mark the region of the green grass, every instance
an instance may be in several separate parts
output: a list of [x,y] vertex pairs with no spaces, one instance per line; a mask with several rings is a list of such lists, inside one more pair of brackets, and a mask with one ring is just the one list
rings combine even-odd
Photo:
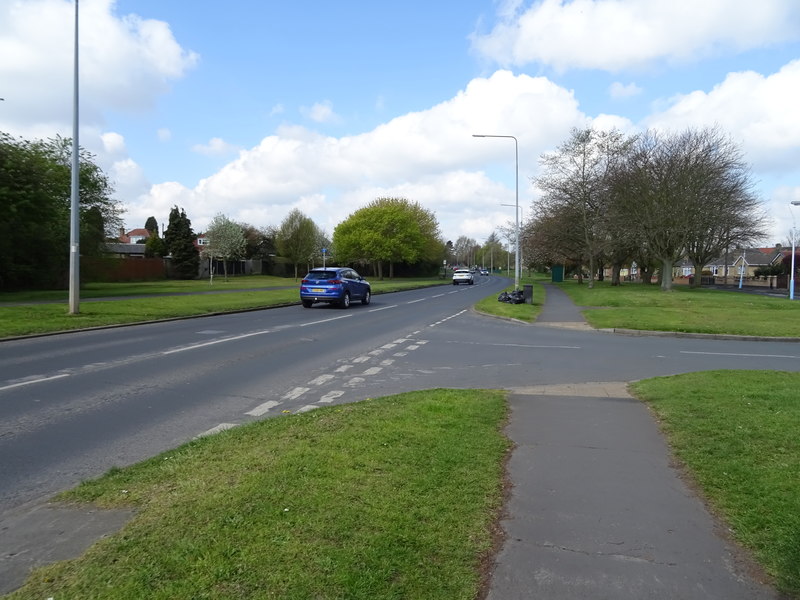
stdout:
[[688,467],[714,508],[725,518],[737,540],[750,549],[784,592],[800,598],[800,406],[800,374],[770,371],[713,371],[646,380],[631,385],[635,394],[646,401],[657,414],[676,454]]
[[703,289],[691,289],[686,286],[677,286],[670,292],[662,292],[659,287],[632,283],[612,288],[608,282],[595,282],[594,289],[589,289],[587,284],[579,285],[573,281],[559,284],[578,306],[590,307],[582,312],[590,324],[597,328],[607,328],[776,337],[800,337],[800,304],[783,299],[731,291]]
[[347,404],[250,424],[195,441],[132,467],[115,470],[62,495],[61,500],[109,507],[136,506],[137,514],[120,532],[95,544],[83,557],[38,569],[21,589],[9,596],[15,600],[44,598],[175,599],[187,598],[378,599],[474,599],[482,583],[482,562],[492,554],[492,529],[502,504],[504,460],[510,444],[501,432],[507,411],[504,393],[497,391],[433,390]]
[[[533,322],[542,310],[545,299],[545,291],[543,286],[536,282],[531,278],[525,277],[520,277],[520,285],[533,284],[533,304],[517,304],[517,305],[500,302],[497,299],[499,292],[483,299],[476,303],[474,307],[477,311],[487,314],[529,322]],[[512,285],[503,291],[510,291],[515,288]]]
[[[125,299],[104,301],[100,300],[81,302],[79,315],[69,315],[65,291],[53,291],[0,294],[0,338],[171,318],[185,317],[263,308],[299,303],[299,283],[291,279],[258,276],[230,278],[227,283],[219,277],[211,287],[207,281],[171,281],[112,284],[89,284],[81,292],[81,299],[120,297]],[[370,282],[375,294],[443,284],[439,278],[410,278]],[[167,294],[189,292],[197,295],[171,296]],[[1,305],[5,303],[30,303],[21,305]],[[34,304],[48,301],[57,303]]]

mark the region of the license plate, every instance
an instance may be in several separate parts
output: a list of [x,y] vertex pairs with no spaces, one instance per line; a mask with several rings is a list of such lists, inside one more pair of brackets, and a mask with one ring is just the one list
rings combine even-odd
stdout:
[[324,293],[325,291],[325,289],[321,288],[311,288],[311,292],[314,293]]

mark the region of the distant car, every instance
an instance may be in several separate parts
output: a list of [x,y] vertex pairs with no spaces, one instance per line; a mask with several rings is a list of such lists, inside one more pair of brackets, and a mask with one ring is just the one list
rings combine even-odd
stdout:
[[466,283],[470,285],[474,285],[474,278],[472,272],[468,269],[458,269],[454,271],[452,281],[453,285],[457,285],[461,283]]
[[480,274],[488,276],[489,275],[489,271],[486,269],[484,268],[480,270]]
[[353,269],[340,267],[325,267],[311,270],[302,280],[300,288],[300,297],[302,304],[305,308],[311,308],[314,303],[322,302],[337,305],[343,308],[348,308],[353,301],[360,300],[362,304],[367,305],[371,302],[371,285]]

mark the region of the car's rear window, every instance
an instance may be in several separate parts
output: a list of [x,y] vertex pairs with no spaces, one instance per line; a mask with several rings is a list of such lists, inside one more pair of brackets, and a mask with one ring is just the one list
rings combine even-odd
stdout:
[[308,273],[305,279],[324,280],[332,280],[337,278],[337,271],[320,270],[316,270]]

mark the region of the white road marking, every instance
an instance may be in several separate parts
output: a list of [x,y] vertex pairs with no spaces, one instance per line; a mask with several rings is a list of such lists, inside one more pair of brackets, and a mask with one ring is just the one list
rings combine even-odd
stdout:
[[343,391],[335,390],[327,393],[320,398],[319,402],[325,403],[329,403],[340,397],[346,393]]
[[297,413],[301,413],[309,411],[317,408],[319,407],[313,404],[309,404],[311,405],[306,405],[300,408],[295,411]]
[[419,348],[419,345],[413,344],[414,345],[409,345],[406,349],[410,351],[411,351],[415,350]]
[[399,305],[392,305],[384,307],[369,310],[368,312],[376,312],[393,308],[397,307]]
[[206,436],[215,434],[220,432],[226,430],[237,427],[237,424],[227,423],[222,423],[206,431],[195,436],[195,439]]
[[330,322],[331,321],[340,319],[344,318],[348,318],[352,317],[352,313],[347,315],[344,315],[325,319],[311,322],[307,323],[300,324],[299,327],[303,327],[313,325]]
[[213,345],[235,341],[259,335],[267,334],[272,332],[272,330],[263,330],[226,338],[195,344],[161,352],[162,355],[167,355],[196,349]]
[[397,344],[393,343],[389,343],[382,346],[381,345],[381,349],[387,350],[390,349],[395,348]]
[[409,301],[405,304],[412,304],[424,301],[426,299],[424,298],[423,298],[415,300]]
[[10,389],[24,386],[36,383],[39,383],[62,378],[69,377],[69,374],[62,374],[49,377],[43,377],[39,378],[7,385],[0,388],[2,390]]
[[335,377],[334,375],[330,374],[323,374],[308,382],[308,385],[321,385],[329,381]]
[[[435,298],[442,297],[446,294],[440,294],[432,296],[432,298]],[[452,293],[451,291],[450,293]]]
[[368,361],[371,357],[367,355],[363,356],[361,356],[354,359],[353,360],[352,362],[357,363],[362,363]]
[[335,368],[335,372],[339,373],[343,373],[352,368],[353,368],[353,365],[345,364],[346,365],[342,365],[336,369]]
[[407,338],[401,338],[396,340],[395,340],[391,343],[396,344],[402,344],[410,340]]
[[304,387],[295,387],[294,389],[288,392],[283,396],[282,400],[292,400],[296,399],[304,394],[309,391],[310,388]]
[[367,376],[376,374],[382,371],[382,367],[371,367],[366,370],[361,374],[363,375],[367,375]]
[[362,377],[352,377],[345,385],[349,387],[354,387],[363,383],[364,383],[365,379]]
[[393,364],[395,362],[394,359],[386,359],[380,362],[380,364],[383,366],[389,366]]
[[398,353],[394,353],[393,356],[398,357],[403,357],[407,355],[409,353],[405,352],[396,352]]
[[275,407],[280,405],[280,402],[274,401],[268,401],[264,403],[245,413],[248,415],[257,417],[261,416],[266,413],[271,409]]

